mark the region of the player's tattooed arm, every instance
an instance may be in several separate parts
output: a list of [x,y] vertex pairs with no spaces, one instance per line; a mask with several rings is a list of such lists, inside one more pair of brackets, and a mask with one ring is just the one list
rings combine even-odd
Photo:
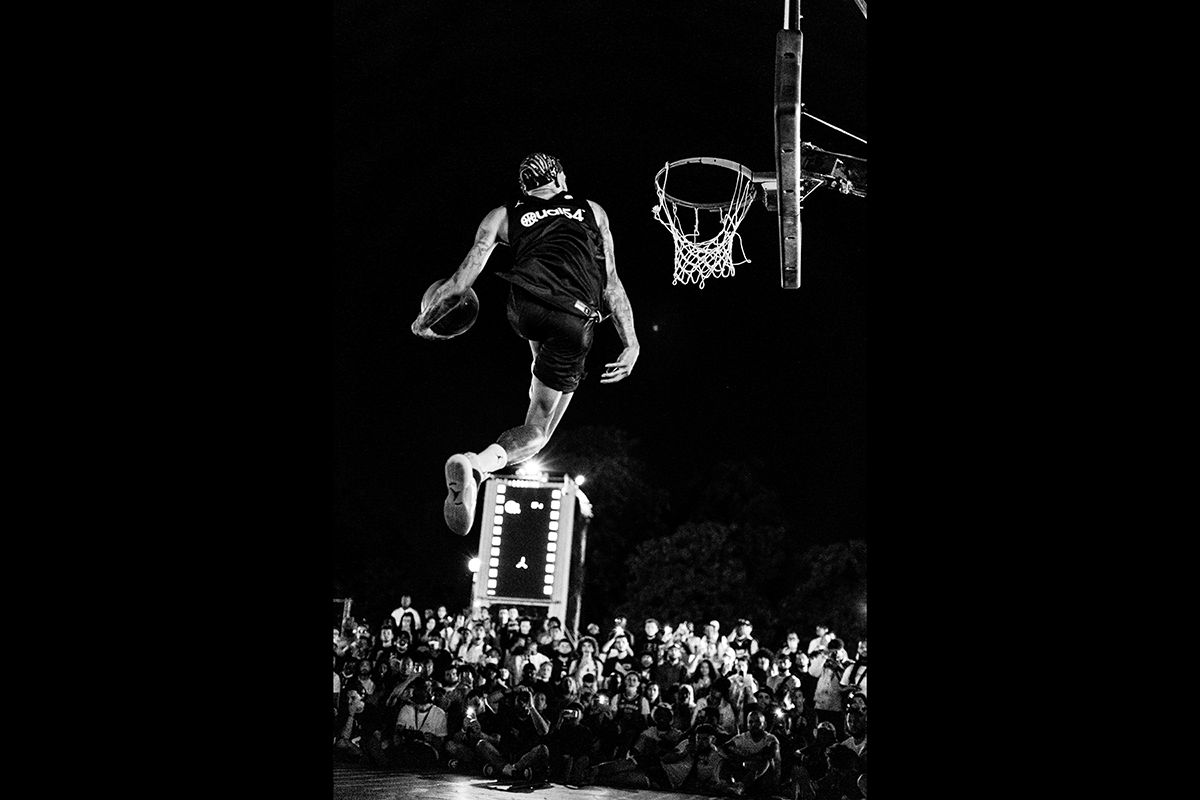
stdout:
[[478,227],[474,242],[463,261],[449,279],[436,290],[427,307],[412,323],[411,329],[414,334],[429,339],[442,339],[447,338],[432,332],[428,327],[432,320],[439,318],[444,311],[442,305],[452,297],[461,294],[471,287],[482,271],[497,244],[507,240],[507,209],[502,206],[492,210]]
[[640,354],[640,347],[635,328],[631,304],[622,282],[616,271],[614,244],[606,212],[596,203],[589,201],[592,205],[601,234],[606,265],[607,281],[605,296],[611,311],[615,329],[624,347],[616,361],[606,364],[600,383],[612,383],[623,379],[630,374]]

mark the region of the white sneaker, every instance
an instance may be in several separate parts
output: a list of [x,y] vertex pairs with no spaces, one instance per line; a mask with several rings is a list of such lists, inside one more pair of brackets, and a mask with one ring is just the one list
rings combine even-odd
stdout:
[[473,524],[479,481],[476,477],[476,471],[466,455],[457,454],[450,457],[445,464],[445,477],[448,494],[444,502],[444,519],[451,531],[460,536],[467,536]]

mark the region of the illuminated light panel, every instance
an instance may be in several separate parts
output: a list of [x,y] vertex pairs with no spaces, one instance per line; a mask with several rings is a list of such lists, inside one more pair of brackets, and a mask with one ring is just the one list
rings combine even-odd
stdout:
[[549,530],[554,531],[558,529],[559,524],[557,520],[553,520],[549,522]]
[[500,515],[496,515],[493,521],[494,525],[498,526],[502,525],[503,521],[503,517]]
[[545,571],[548,575],[552,575],[554,571],[554,564],[547,563],[545,567]]
[[546,595],[552,595],[553,591],[553,587],[551,586],[545,586],[543,589],[543,593]]
[[545,582],[548,586],[549,585],[553,584],[554,580],[554,579],[553,575],[546,575],[545,578]]
[[489,589],[495,589],[497,584],[497,580],[493,578],[490,578],[487,583]]
[[487,595],[490,596],[495,596],[496,593],[494,589],[488,589],[487,591]]
[[494,568],[489,568],[488,575],[489,573],[489,578],[498,578],[498,569]]
[[494,525],[493,530],[493,536],[500,536],[502,532],[502,526],[498,525]]
[[548,513],[550,513],[550,520],[558,520],[560,515],[559,511],[552,510]]
[[502,482],[498,482],[496,486],[496,494],[504,494],[506,491],[506,485]]
[[500,535],[495,535],[492,539],[492,546],[498,548],[501,543]]
[[551,505],[551,509],[559,509],[561,506],[561,501],[557,500],[552,500]]
[[548,532],[548,541],[553,542],[557,540],[558,533],[553,529]]
[[553,564],[555,561],[556,555],[552,552],[548,552],[546,558],[548,564]]
[[556,500],[562,497],[561,490],[555,488],[552,492],[552,498]]
[[499,567],[499,557],[491,557],[489,561],[489,567]]

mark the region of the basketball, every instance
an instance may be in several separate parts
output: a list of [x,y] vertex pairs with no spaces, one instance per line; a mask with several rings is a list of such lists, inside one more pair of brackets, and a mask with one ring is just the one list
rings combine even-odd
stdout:
[[[446,308],[430,327],[433,332],[441,336],[454,337],[466,332],[476,321],[479,311],[479,300],[474,290],[469,287],[465,293],[449,298],[444,304]],[[434,293],[446,281],[442,279],[433,282],[424,294],[421,304],[422,313],[426,310]]]

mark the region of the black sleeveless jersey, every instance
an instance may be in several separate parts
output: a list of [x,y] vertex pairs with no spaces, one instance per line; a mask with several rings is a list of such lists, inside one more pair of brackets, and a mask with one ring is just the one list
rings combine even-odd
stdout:
[[[604,297],[607,275],[601,234],[592,207],[586,200],[568,192],[559,194],[549,200],[527,196],[506,206],[508,218],[508,243],[512,249],[513,265],[510,271],[497,273],[501,277],[524,288],[553,306],[583,316],[590,316],[589,309],[607,314]],[[590,308],[580,308],[580,301]]]

